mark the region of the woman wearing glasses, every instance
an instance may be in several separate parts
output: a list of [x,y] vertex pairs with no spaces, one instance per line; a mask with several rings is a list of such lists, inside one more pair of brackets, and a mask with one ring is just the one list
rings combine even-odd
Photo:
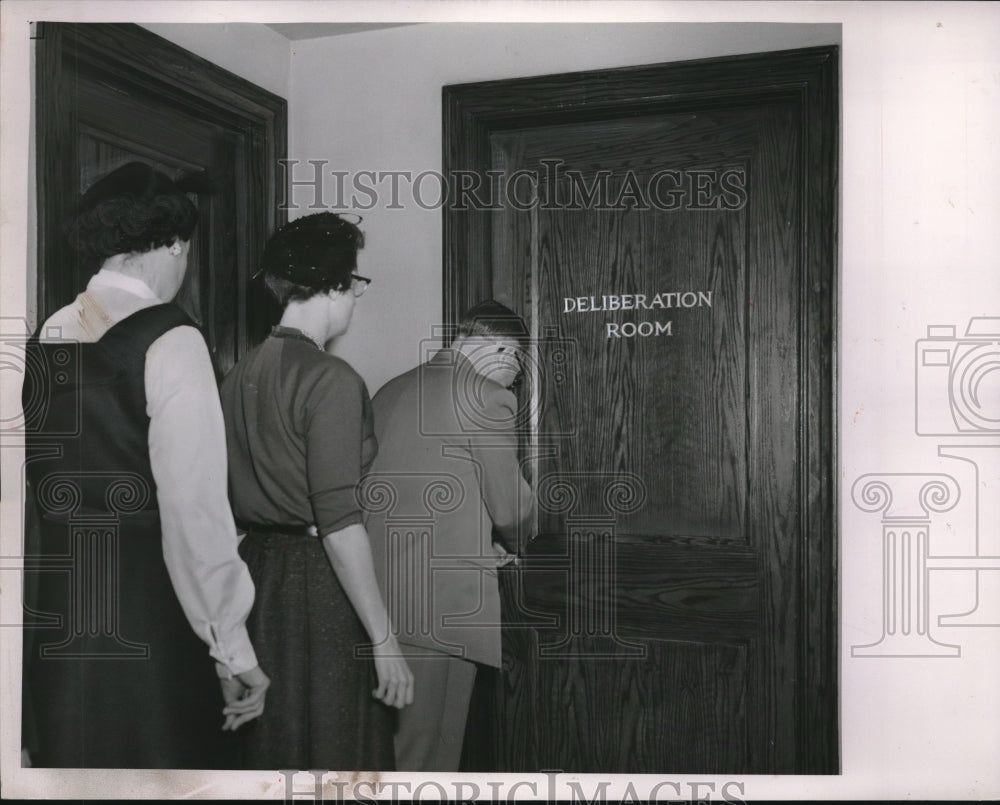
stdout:
[[323,351],[326,343],[348,330],[356,301],[370,281],[353,272],[365,237],[355,224],[331,212],[297,218],[276,232],[265,247],[262,281],[284,309],[280,322],[264,342],[246,355],[224,379],[221,391],[228,443],[230,497],[238,526],[247,532],[239,548],[257,588],[248,626],[261,661],[271,674],[268,709],[244,735],[246,769],[393,769],[393,710],[412,702],[412,677],[396,643],[376,581],[369,543],[354,488],[377,453],[371,408],[364,380],[344,361]]

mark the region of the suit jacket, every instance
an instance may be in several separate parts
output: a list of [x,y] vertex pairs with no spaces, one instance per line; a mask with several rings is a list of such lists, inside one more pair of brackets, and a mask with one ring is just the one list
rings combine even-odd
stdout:
[[514,552],[527,534],[535,500],[519,469],[515,429],[516,398],[509,390],[475,372],[466,357],[445,348],[424,364],[390,381],[374,396],[373,405],[379,451],[361,489],[378,581],[401,643],[500,667],[500,607],[492,529],[496,528],[508,551]]

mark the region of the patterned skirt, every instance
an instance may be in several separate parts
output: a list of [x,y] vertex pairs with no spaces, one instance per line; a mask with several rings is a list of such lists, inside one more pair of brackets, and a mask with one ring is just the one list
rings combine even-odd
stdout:
[[330,564],[319,538],[299,534],[261,533],[251,530],[241,543],[240,550],[256,586],[255,603],[247,626],[261,667],[270,678],[264,715],[238,729],[242,750],[242,767],[249,769],[355,770],[378,771],[394,769],[393,737],[395,712],[372,696],[377,679],[366,633]]

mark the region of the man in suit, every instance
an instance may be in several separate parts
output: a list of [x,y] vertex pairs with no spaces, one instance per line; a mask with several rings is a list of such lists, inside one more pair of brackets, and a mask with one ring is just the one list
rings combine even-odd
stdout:
[[379,581],[401,648],[414,675],[414,703],[400,712],[395,741],[397,769],[407,771],[457,771],[477,664],[500,667],[500,606],[496,567],[512,559],[527,534],[535,502],[519,468],[515,425],[518,404],[510,388],[520,370],[520,358],[527,333],[523,320],[507,307],[490,300],[474,307],[461,319],[455,340],[425,363],[387,383],[372,400],[379,451],[364,486],[367,521]]

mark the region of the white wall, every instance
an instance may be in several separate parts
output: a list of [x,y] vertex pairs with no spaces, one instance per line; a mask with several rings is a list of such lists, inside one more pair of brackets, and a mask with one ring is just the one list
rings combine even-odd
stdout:
[[290,52],[289,40],[264,25],[250,23],[193,24],[180,22],[143,22],[142,27],[284,98],[289,98]]

